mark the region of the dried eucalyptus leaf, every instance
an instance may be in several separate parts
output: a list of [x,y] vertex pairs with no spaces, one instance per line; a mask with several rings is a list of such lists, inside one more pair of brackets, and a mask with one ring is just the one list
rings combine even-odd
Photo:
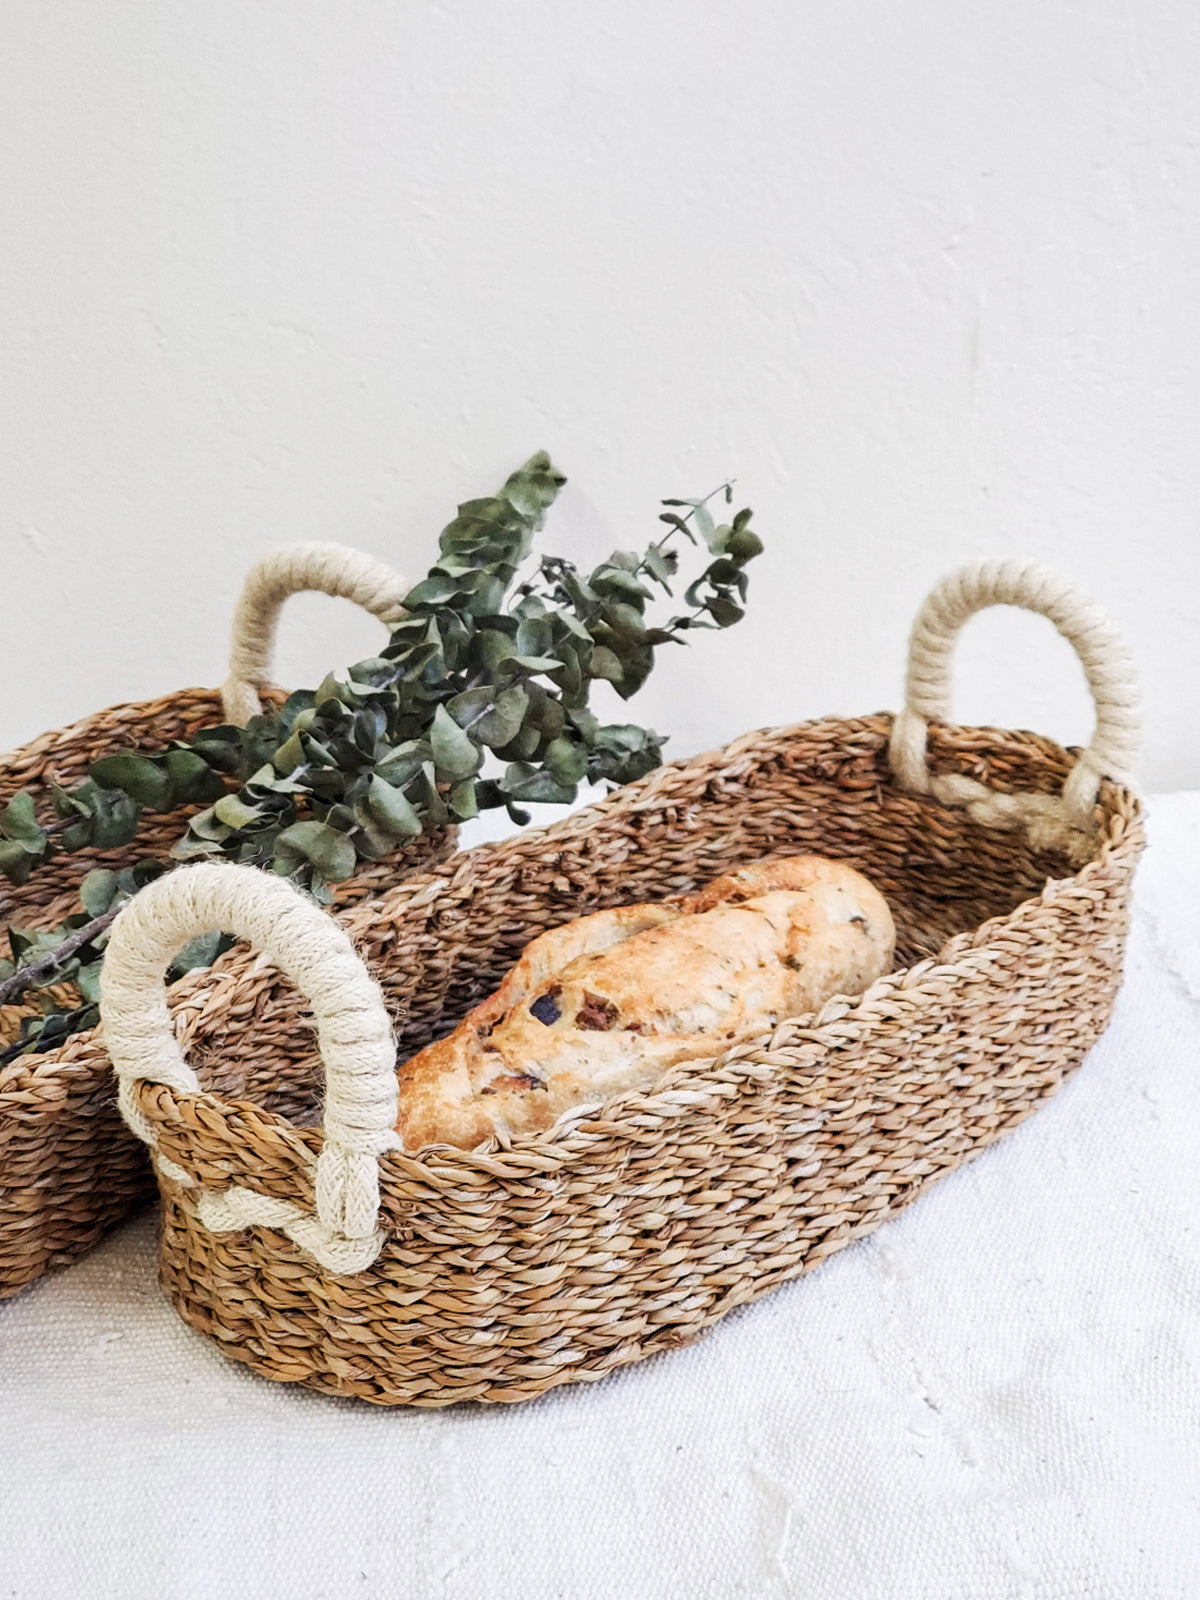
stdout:
[[706,609],[720,628],[731,626],[744,616],[744,611],[740,606],[720,595],[715,595],[706,602]]
[[399,839],[417,837],[422,831],[421,820],[413,806],[404,793],[374,774],[370,781],[367,796],[367,807],[376,823]]
[[174,981],[189,971],[210,966],[226,950],[232,947],[235,941],[230,936],[219,931],[214,931],[197,936],[181,949],[172,961],[167,975],[168,981]]
[[649,589],[635,578],[631,573],[610,564],[598,569],[591,577],[591,586],[596,593],[605,597],[621,598],[638,610],[642,609],[651,596]]
[[97,868],[88,873],[81,882],[79,893],[81,901],[90,917],[99,917],[109,910],[120,888],[119,875],[115,870]]
[[124,752],[101,758],[90,765],[89,774],[104,790],[121,790],[140,805],[154,811],[164,811],[172,808],[172,786],[165,768],[155,759],[132,752]]
[[550,743],[545,753],[545,766],[554,781],[563,786],[573,787],[585,776],[587,765],[587,751],[581,741],[562,735]]
[[494,748],[507,744],[519,731],[528,703],[528,694],[519,686],[513,686],[496,692],[493,688],[468,690],[449,701],[447,709],[458,725],[478,743]]
[[753,531],[745,527],[739,528],[735,526],[730,532],[726,545],[727,553],[741,565],[762,553],[764,548],[763,543]]
[[305,764],[306,757],[304,743],[301,733],[298,729],[292,733],[273,755],[271,764],[274,770],[281,774],[288,774]]
[[36,859],[19,841],[3,839],[0,843],[0,870],[14,885],[19,886],[27,882],[32,872]]
[[450,792],[448,806],[449,811],[457,820],[464,821],[478,815],[479,807],[477,796],[477,784],[471,780],[466,780],[454,786]]
[[240,830],[258,821],[262,814],[260,807],[246,804],[236,795],[226,794],[212,808],[214,817],[231,829]]
[[[243,746],[243,729],[227,724],[209,729],[202,729],[191,737],[191,749],[208,767],[220,773],[235,774],[241,765]],[[175,746],[179,751],[183,746]]]
[[186,748],[171,748],[165,755],[166,773],[173,791],[173,804],[208,803],[220,797],[225,791],[225,785],[218,771],[197,753]]
[[622,664],[615,652],[602,644],[593,648],[589,664],[589,677],[600,679],[619,684],[624,674]]
[[33,799],[28,790],[21,790],[14,795],[0,814],[0,831],[7,840],[41,844],[46,838],[45,831],[37,821]]
[[102,960],[98,960],[81,966],[73,975],[73,982],[83,999],[91,1004],[98,1004],[100,999],[100,980]]
[[[542,613],[533,612],[522,615],[515,634],[515,655],[531,657],[544,657],[549,655],[553,641],[553,629],[550,620]],[[531,598],[523,603],[526,608],[531,607],[535,600]]]
[[533,772],[527,779],[509,784],[505,781],[510,800],[519,800],[534,803],[568,804],[574,800],[576,792],[575,783],[559,783],[548,770],[542,769]]
[[717,531],[714,520],[703,502],[694,502],[693,507],[693,518],[696,527],[701,536],[711,548]]
[[120,790],[98,790],[93,799],[93,812],[91,842],[99,849],[113,848],[131,842],[136,835],[141,810],[133,798]]
[[584,708],[575,708],[568,713],[569,720],[579,733],[587,745],[594,744],[600,730],[600,724],[594,714]]
[[523,672],[534,674],[554,672],[560,668],[561,662],[555,657],[531,655],[509,655],[501,660],[498,664],[499,671],[512,674]]
[[543,737],[535,725],[527,723],[521,726],[514,738],[505,745],[496,749],[495,753],[499,759],[506,761],[520,761],[533,760],[543,745]]
[[443,706],[438,705],[430,731],[430,747],[439,778],[451,782],[457,782],[474,776],[480,769],[483,759],[482,752]]
[[312,819],[295,823],[281,833],[275,842],[275,861],[288,874],[308,863],[329,883],[339,882],[353,874],[356,858],[354,846],[348,837],[323,823]]
[[392,786],[400,787],[413,777],[432,756],[432,745],[423,740],[408,741],[389,752],[377,762],[374,769],[377,776]]

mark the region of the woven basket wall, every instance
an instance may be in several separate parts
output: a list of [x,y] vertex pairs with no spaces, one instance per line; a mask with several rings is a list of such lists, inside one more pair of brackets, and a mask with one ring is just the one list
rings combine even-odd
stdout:
[[[888,763],[889,716],[874,716],[752,734],[714,754],[661,770],[551,829],[468,851],[341,918],[381,985],[405,1055],[446,1031],[502,978],[530,937],[586,911],[683,893],[739,865],[776,852],[815,852],[850,861],[888,897],[898,928],[897,968],[856,1001],[841,998],[711,1061],[674,1069],[655,1094],[625,1097],[548,1135],[474,1153],[441,1148],[380,1159],[382,1252],[367,1270],[335,1277],[271,1226],[211,1233],[198,1216],[197,1196],[233,1185],[311,1210],[323,1080],[305,1005],[275,971],[244,947],[175,986],[176,1032],[207,1093],[185,1094],[142,1080],[132,1091],[157,1140],[163,1208],[161,1280],[182,1316],[233,1358],[268,1376],[385,1404],[440,1406],[459,1400],[518,1401],[689,1341],[725,1315],[869,1232],[937,1180],[1008,1132],[1065,1082],[1105,1026],[1119,984],[1131,878],[1143,843],[1138,802],[1127,789],[1105,781],[1096,806],[1094,856],[1081,867],[1029,843],[1028,832],[975,822],[966,810],[899,787]],[[930,768],[976,780],[1002,795],[1059,795],[1075,756],[1034,734],[931,726]],[[94,1040],[76,1039],[62,1051],[67,1070],[98,1078],[104,1061]]]

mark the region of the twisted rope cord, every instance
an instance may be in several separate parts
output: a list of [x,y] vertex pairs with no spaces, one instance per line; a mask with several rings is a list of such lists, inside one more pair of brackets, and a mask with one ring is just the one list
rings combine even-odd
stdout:
[[[140,1082],[161,1083],[180,1095],[201,1093],[200,1081],[182,1056],[171,1027],[163,979],[174,953],[196,935],[218,927],[248,941],[295,983],[313,1007],[326,1077],[324,1144],[316,1163],[314,1182],[317,1216],[238,1186],[201,1197],[200,1216],[217,1231],[260,1225],[281,1229],[332,1272],[359,1271],[376,1257],[384,1239],[378,1228],[380,1153],[400,1146],[395,1129],[398,1096],[394,1042],[381,995],[341,927],[284,880],[249,867],[228,863],[201,863],[161,877],[137,895],[114,922],[101,977],[101,1016],[105,1041],[120,1079],[119,1106],[132,1131],[154,1149],[158,1130],[142,1108],[135,1091]],[[175,1164],[159,1156],[160,1169],[178,1181],[193,1181]]]
[[[1102,777],[1129,784],[1141,734],[1137,681],[1129,651],[1114,625],[1097,606],[1058,575],[1035,564],[1009,561],[973,563],[946,576],[932,591],[919,611],[910,637],[905,708],[894,721],[890,747],[891,768],[904,788],[965,808],[974,821],[1007,829],[1026,829],[1035,848],[1062,848],[1074,860],[1086,859],[1091,847],[1092,815]],[[962,626],[977,611],[1001,604],[1018,606],[1045,615],[1076,650],[1084,669],[1097,714],[1092,739],[1068,777],[1061,797],[1033,794],[1003,795],[964,775],[931,775],[927,759],[928,719],[951,720],[953,652]]]
[[333,543],[312,542],[283,547],[262,558],[248,572],[234,615],[229,675],[221,689],[225,717],[230,723],[243,724],[261,711],[258,690],[270,682],[279,615],[283,604],[292,594],[312,590],[353,601],[389,625],[404,615],[402,601],[410,585],[389,567],[362,552]]

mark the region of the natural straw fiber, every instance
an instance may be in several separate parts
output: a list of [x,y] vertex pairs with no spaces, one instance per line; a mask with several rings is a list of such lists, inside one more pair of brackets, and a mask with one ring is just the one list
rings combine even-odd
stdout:
[[[109,1063],[91,1034],[83,1034],[84,1055],[68,1057],[63,1047],[18,1057],[0,1069],[0,1298],[10,1295],[51,1268],[76,1259],[137,1203],[153,1193],[153,1178],[141,1148],[120,1119]],[[269,689],[271,653],[278,610],[287,595],[309,589],[346,596],[388,621],[397,614],[396,596],[408,586],[388,568],[354,550],[327,544],[289,546],[262,559],[249,573],[235,619],[230,678],[223,692],[191,688],[154,701],[114,706],[0,757],[0,807],[22,788],[31,790],[41,820],[52,819],[51,785],[75,786],[85,778],[91,761],[119,749],[159,749],[174,739],[189,740],[200,728],[245,719],[259,710],[258,689],[274,707],[281,703],[284,691]],[[184,831],[195,806],[166,815],[145,815],[136,840],[120,849],[86,851],[52,858],[19,888],[0,880],[0,927],[54,928],[79,908],[78,885],[93,867],[123,868],[147,857],[163,858]],[[334,903],[344,905],[377,891],[407,872],[446,858],[454,849],[454,832],[445,829],[432,832],[381,862],[361,865],[354,878],[339,887]],[[35,990],[0,1011],[0,1048],[18,1039],[22,1016],[39,1014]],[[68,1004],[78,1003],[71,989],[54,990]]]
[[[174,987],[171,1041],[158,978],[166,945],[221,914],[247,930],[264,915],[239,871],[218,868],[194,899],[162,879],[117,922],[112,949],[130,941],[102,1005],[131,1121],[154,1147],[163,1204],[161,1280],[184,1319],[262,1375],[389,1405],[522,1400],[691,1340],[724,1315],[869,1232],[939,1178],[1008,1132],[1064,1082],[1105,1027],[1120,979],[1130,884],[1143,841],[1139,803],[1127,788],[1101,780],[1089,817],[1063,813],[1061,795],[1081,758],[1034,734],[932,723],[910,702],[906,722],[922,717],[927,779],[915,791],[897,778],[889,754],[893,718],[832,719],[745,736],[723,750],[662,769],[551,828],[467,852],[341,914],[339,922],[379,983],[404,1055],[443,1034],[498,982],[530,938],[583,912],[683,893],[748,861],[779,852],[815,852],[850,861],[888,897],[898,928],[897,968],[856,1000],[844,998],[704,1061],[674,1068],[655,1092],[579,1109],[550,1135],[519,1137],[473,1153],[442,1147],[380,1155],[378,1216],[358,1214],[356,1229],[375,1228],[359,1271],[320,1265],[346,1212],[321,1181],[331,1135],[320,1051],[340,1079],[346,1070],[314,1036],[306,1007],[270,960],[296,972],[328,1040],[330,992],[314,945],[300,962],[288,934],[267,936]],[[959,589],[980,605],[1037,591],[978,567],[948,579],[933,599]],[[940,779],[966,780],[997,799],[991,816],[977,789],[950,804],[937,797]],[[63,1051],[73,1068],[97,1069],[97,1043],[79,1039]],[[340,1042],[354,1054],[359,1021]]]

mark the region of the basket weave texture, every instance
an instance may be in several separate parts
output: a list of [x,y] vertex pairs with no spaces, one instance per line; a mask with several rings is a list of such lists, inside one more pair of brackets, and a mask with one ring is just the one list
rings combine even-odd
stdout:
[[[743,738],[721,752],[660,772],[544,833],[470,851],[341,918],[381,985],[405,1053],[445,1031],[498,981],[530,937],[579,913],[691,890],[716,875],[772,852],[818,852],[851,861],[888,896],[899,931],[899,967],[856,1002],[839,999],[701,1067],[676,1068],[655,1095],[626,1097],[550,1136],[475,1155],[445,1148],[381,1159],[383,1250],[369,1270],[339,1279],[320,1269],[283,1233],[266,1227],[211,1233],[196,1209],[201,1190],[233,1184],[312,1208],[317,1128],[322,1076],[303,1004],[274,971],[243,949],[179,984],[174,1007],[180,1042],[212,1092],[195,1097],[143,1082],[136,1093],[163,1155],[192,1182],[159,1176],[164,1205],[161,1279],[182,1316],[230,1355],[269,1376],[380,1402],[438,1406],[459,1400],[517,1401],[690,1340],[723,1315],[869,1232],[939,1178],[1010,1130],[1065,1081],[1104,1027],[1119,983],[1131,877],[1143,842],[1137,801],[1125,788],[1102,786],[1096,856],[1081,869],[932,799],[900,791],[888,770],[889,717],[816,723]],[[1032,734],[932,728],[931,765],[1006,792],[1057,793],[1073,764],[1069,753]]]
[[[53,1267],[65,1265],[90,1248],[115,1223],[154,1192],[154,1179],[142,1147],[121,1121],[109,1062],[92,1031],[69,1042],[83,1047],[21,1055],[0,1067],[0,1299],[12,1295]],[[73,787],[86,777],[91,762],[118,749],[156,750],[228,719],[232,688],[223,691],[190,688],[153,701],[117,705],[39,738],[0,758],[0,807],[22,788],[29,789],[42,822],[52,820],[51,784]],[[239,611],[252,613],[235,632],[235,660],[242,645],[241,671],[254,673],[254,682],[235,681],[240,716],[283,703],[284,692],[263,687],[278,608],[285,596],[309,587],[352,598],[378,613],[390,612],[403,581],[381,565],[341,546],[293,546],[266,559],[250,573]],[[48,930],[79,909],[79,883],[93,867],[123,868],[147,857],[165,857],[184,831],[194,807],[144,817],[135,841],[120,848],[53,856],[20,888],[0,879],[0,926]],[[356,875],[338,888],[334,904],[346,905],[395,881],[396,877],[446,858],[455,849],[455,831],[439,828],[383,861],[361,865]],[[17,1041],[23,1016],[39,1014],[35,998],[0,1007],[0,1048]],[[244,636],[256,631],[257,650],[248,654]]]

